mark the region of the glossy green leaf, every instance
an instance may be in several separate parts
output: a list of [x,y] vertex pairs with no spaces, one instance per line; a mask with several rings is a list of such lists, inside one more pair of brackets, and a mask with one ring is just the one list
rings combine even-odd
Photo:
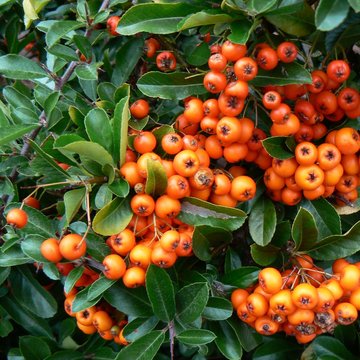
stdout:
[[143,54],[144,50],[144,42],[142,38],[130,38],[118,51],[116,55],[115,66],[112,75],[111,79],[113,84],[117,86],[124,84],[129,78],[139,60]]
[[106,301],[120,311],[131,316],[138,317],[152,316],[153,314],[152,308],[149,301],[147,293],[144,287],[134,288],[136,289],[130,289],[119,283],[116,283],[104,293],[104,297]]
[[225,320],[226,321],[212,322],[211,323],[210,329],[214,332],[216,336],[215,343],[217,347],[222,354],[226,359],[233,360],[237,360],[241,359],[242,355],[242,348],[238,337],[236,333],[229,323]]
[[182,208],[178,218],[184,222],[195,226],[206,225],[223,228],[232,231],[239,229],[245,221],[247,215],[243,211],[238,209],[215,205],[205,201],[200,200],[196,198],[185,198],[182,203]]
[[46,237],[35,234],[30,234],[25,236],[25,237],[21,242],[21,249],[24,253],[25,254],[34,260],[40,262],[47,262],[47,261],[42,255],[40,249],[40,247],[42,243],[45,239],[45,238]]
[[146,290],[155,315],[161,320],[167,322],[171,321],[174,317],[175,313],[175,297],[174,288],[170,277],[165,270],[154,265],[150,265],[146,273]]
[[203,329],[189,329],[191,330],[186,330],[177,335],[176,338],[182,343],[191,346],[204,345],[211,342],[216,338],[215,334],[211,331]]
[[281,0],[278,5],[274,8],[266,12],[266,15],[287,15],[295,13],[302,10],[304,8],[304,4],[303,0]]
[[82,275],[84,271],[84,268],[81,266],[77,267],[75,267],[67,276],[65,280],[64,288],[64,292],[67,293],[69,293],[73,288]]
[[201,66],[206,65],[210,56],[210,49],[207,43],[206,42],[202,42],[197,44],[190,50],[186,52],[186,62],[194,66]]
[[119,197],[125,197],[129,194],[130,188],[129,183],[125,180],[121,178],[120,178],[118,179],[117,179],[109,185],[108,184],[108,189],[115,195]]
[[268,342],[265,342],[256,349],[253,355],[253,360],[285,360],[299,358],[303,348],[300,344],[292,341],[288,341],[283,339],[278,338]]
[[231,316],[233,312],[233,308],[231,302],[228,300],[222,297],[209,297],[208,301],[204,310],[201,316],[209,320],[217,321],[221,320],[225,320]]
[[222,282],[225,284],[231,285],[240,288],[246,288],[249,286],[253,285],[258,279],[258,274],[260,270],[258,267],[250,266],[244,266],[240,268],[232,271],[226,274],[222,277]]
[[64,37],[71,32],[83,26],[85,26],[81,23],[76,21],[66,20],[62,20],[64,21],[54,21],[49,27],[45,38],[47,46],[50,47],[57,43],[60,39]]
[[54,55],[66,61],[77,61],[80,59],[79,58],[76,53],[75,50],[67,46],[60,44],[56,44],[49,48],[48,51],[49,53]]
[[356,11],[354,12],[358,12],[356,13],[360,12],[360,2],[357,0],[348,0],[349,5]]
[[92,49],[90,41],[85,36],[79,35],[74,35],[72,38],[76,46],[80,52],[82,54],[88,59],[90,59],[92,55]]
[[10,273],[11,269],[10,267],[6,268],[0,268],[0,284],[1,286],[8,277]]
[[341,225],[340,218],[335,209],[326,199],[321,198],[313,201],[304,200],[299,204],[310,212],[315,219],[315,221],[319,234],[319,240],[327,236],[335,234],[341,234]]
[[48,291],[44,289],[27,268],[23,267],[18,267],[17,270],[12,272],[9,278],[13,288],[13,294],[16,299],[22,306],[35,315],[44,318],[50,318],[57,312],[57,304],[55,299]]
[[250,0],[247,4],[249,10],[255,14],[256,15],[268,11],[266,10],[270,10],[277,2],[277,0],[267,0],[269,1],[263,0]]
[[189,15],[179,22],[177,26],[179,32],[180,31],[194,27],[207,25],[211,25],[221,23],[229,23],[233,20],[232,16],[221,11],[214,9],[207,9],[196,13]]
[[136,318],[130,322],[124,327],[123,334],[125,337],[129,342],[133,342],[139,338],[153,330],[158,323],[159,323],[159,319],[155,316],[151,316],[153,317],[145,318]]
[[13,247],[9,249],[5,252],[0,252],[0,267],[9,267],[24,264],[32,261],[28,256],[24,254],[20,247],[14,247],[13,245]]
[[222,249],[227,244],[231,242],[232,238],[231,232],[225,229],[212,226],[205,225],[201,226],[196,226],[192,237],[193,249],[194,254],[202,261],[209,261],[212,257],[214,251],[215,255],[218,249]]
[[237,334],[242,347],[246,352],[250,352],[260,345],[263,341],[263,336],[256,332],[256,330],[251,327],[247,324],[241,321],[238,321],[238,317],[236,315],[228,320],[227,321]]
[[10,142],[19,138],[35,129],[39,126],[38,124],[26,125],[22,125],[18,124],[16,125],[12,125],[4,126],[0,127],[0,146],[4,145]]
[[95,108],[90,111],[86,116],[84,121],[85,125],[86,131],[91,141],[99,144],[111,153],[112,147],[112,138],[113,136],[108,115],[104,110],[99,108]]
[[127,146],[127,137],[128,125],[130,116],[129,105],[129,96],[126,96],[117,103],[115,108],[113,121],[114,147],[114,160],[116,163],[119,162],[121,167],[125,161],[126,152]]
[[266,71],[259,68],[258,75],[250,83],[255,86],[279,85],[298,84],[306,84],[311,83],[311,77],[309,72],[303,68],[303,66],[295,62],[287,64],[281,63],[272,71]]
[[263,196],[258,199],[253,207],[249,217],[249,228],[250,234],[255,243],[262,246],[269,244],[275,232],[276,226],[276,212],[275,207],[272,201],[266,197]]
[[72,311],[74,312],[78,312],[90,307],[96,304],[100,301],[101,297],[100,295],[99,297],[89,300],[88,299],[88,298],[90,287],[85,287],[84,289],[77,293],[75,298],[72,304]]
[[60,280],[60,273],[58,269],[54,263],[43,263],[43,267],[42,269],[44,273],[49,279],[54,280]]
[[181,3],[169,4],[154,3],[144,4],[139,4],[131,7],[123,16],[116,30],[120,35],[133,35],[139,32],[147,32],[155,34],[165,34],[172,33],[177,31],[177,24],[186,16],[194,13],[194,7],[188,4],[179,2]]
[[96,233],[106,236],[116,234],[124,230],[130,221],[133,214],[130,207],[129,200],[126,198],[116,198],[113,200],[99,211],[95,216],[92,223],[93,229]]
[[176,295],[176,316],[178,320],[184,324],[190,323],[196,320],[200,316],[204,309],[207,303],[209,295],[208,293],[209,291],[207,283],[192,283],[192,284],[185,286],[178,291]]
[[275,158],[283,160],[286,159],[294,157],[294,153],[290,151],[286,144],[288,137],[278,136],[272,136],[274,137],[269,137],[261,141],[264,147],[268,154]]
[[360,221],[355,223],[351,229],[342,235],[334,235],[326,237],[319,241],[307,251],[308,254],[316,259],[325,260],[335,260],[339,258],[346,257],[354,254],[360,250]]
[[3,95],[6,100],[14,109],[23,108],[30,110],[32,110],[34,113],[38,111],[37,110],[33,103],[26,93],[24,91],[20,91],[15,88],[16,87],[10,86],[6,86],[3,91]]
[[27,335],[29,336],[24,336],[20,337],[19,344],[21,353],[25,358],[26,359],[39,360],[43,360],[44,359],[51,354],[50,348],[48,344],[43,340],[35,336],[33,336]]
[[271,244],[269,244],[265,246],[261,246],[257,244],[253,244],[250,246],[250,250],[251,256],[256,263],[262,266],[267,266],[274,262],[277,258],[279,254],[280,250],[278,247],[274,246]]
[[87,295],[87,299],[90,301],[100,296],[115,283],[115,281],[109,279],[104,276],[100,276],[99,278],[90,285],[89,291]]
[[80,80],[97,80],[98,78],[98,74],[97,72],[98,68],[98,64],[94,63],[92,64],[82,64],[78,65],[75,69],[75,73]]
[[348,13],[349,9],[349,4],[347,1],[339,0],[320,0],[315,12],[315,23],[318,30],[324,31],[328,31],[334,29],[344,21]]
[[25,80],[42,78],[47,77],[47,73],[41,67],[38,63],[22,56],[13,54],[8,54],[0,57],[0,74],[8,78],[20,80]]
[[96,208],[100,209],[107,205],[112,199],[113,198],[113,194],[109,189],[108,184],[102,184],[98,190],[95,197],[95,200],[94,200]]
[[166,190],[167,186],[167,177],[166,172],[164,166],[160,162],[148,160],[147,163],[147,178],[145,188],[145,193],[146,193],[154,197],[159,197],[157,196],[163,195]]
[[81,188],[68,191],[64,194],[65,215],[66,219],[66,223],[68,226],[74,217],[78,212],[83,202],[85,197],[86,191],[85,187]]
[[240,267],[241,267],[241,259],[238,253],[230,247],[226,250],[224,269],[225,273],[227,273]]
[[137,82],[137,86],[144,95],[151,97],[158,97],[162,99],[180,100],[192,95],[196,96],[206,93],[206,89],[203,85],[203,74],[191,74],[183,72],[164,73],[156,71],[150,71],[143,75]]
[[255,23],[250,22],[248,19],[244,18],[243,19],[236,21],[235,21],[230,24],[231,34],[226,38],[231,41],[238,44],[246,44],[246,43],[249,39],[252,31],[254,27]]
[[144,360],[149,360],[153,359],[160,348],[165,339],[165,333],[162,331],[153,331],[143,336],[121,350],[116,357],[115,360],[127,360],[131,359]]
[[83,354],[77,351],[73,350],[61,350],[63,351],[58,351],[54,353],[49,357],[48,356],[47,360],[82,360],[83,358]]
[[5,297],[1,298],[1,306],[4,308],[14,321],[28,331],[32,335],[44,336],[47,338],[54,338],[51,328],[46,320],[38,317],[24,308],[12,295],[10,295]]
[[311,213],[307,210],[303,208],[300,208],[293,222],[292,227],[292,237],[295,243],[295,250],[299,250],[303,251],[304,250],[311,249],[317,241],[318,237],[318,231],[316,226],[315,219]]

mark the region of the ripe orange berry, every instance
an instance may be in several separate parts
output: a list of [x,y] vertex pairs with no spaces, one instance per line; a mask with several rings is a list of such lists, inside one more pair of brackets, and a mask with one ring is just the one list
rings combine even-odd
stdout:
[[249,295],[249,293],[244,289],[239,288],[239,289],[234,290],[231,295],[231,301],[234,308],[235,309],[237,309],[240,305],[240,304],[244,303]]
[[259,283],[260,285],[266,293],[270,294],[274,294],[280,291],[280,290],[282,286],[282,278],[281,274],[277,269],[269,267],[268,267],[261,270],[258,276]]
[[102,310],[98,311],[93,315],[93,326],[99,331],[105,331],[110,330],[113,325],[113,321],[110,316],[106,311]]
[[104,268],[103,272],[106,277],[112,280],[117,280],[124,276],[126,270],[126,266],[125,262],[122,257],[116,254],[110,254],[105,257],[103,261]]
[[353,304],[346,302],[342,302],[337,305],[336,306],[334,310],[336,319],[337,322],[342,325],[349,325],[356,321],[358,317],[358,312],[356,308]]
[[82,235],[76,234],[68,234],[61,239],[59,245],[59,249],[62,256],[66,259],[71,261],[74,260],[78,259],[86,254],[87,247],[86,243],[86,239],[83,239]]
[[6,219],[7,223],[14,226],[15,227],[20,229],[26,226],[28,219],[27,213],[22,209],[18,208],[12,208],[7,214]]
[[129,288],[133,288],[145,285],[145,271],[142,267],[136,266],[127,269],[122,279],[125,286]]
[[315,287],[311,285],[306,283],[302,283],[302,284],[297,285],[294,289],[291,295],[293,303],[299,308],[302,309],[312,309],[317,306],[318,300],[318,296],[317,291]]
[[49,238],[42,242],[40,249],[42,256],[46,259],[51,262],[57,263],[57,262],[61,261],[62,257],[62,254],[60,253],[59,244],[58,240],[54,238]]

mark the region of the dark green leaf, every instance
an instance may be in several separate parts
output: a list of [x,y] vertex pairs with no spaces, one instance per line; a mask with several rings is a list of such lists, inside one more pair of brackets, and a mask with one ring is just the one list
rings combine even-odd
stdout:
[[54,353],[49,357],[45,360],[82,360],[84,355],[79,352],[74,350],[63,350]]
[[298,212],[293,222],[292,227],[292,237],[295,243],[295,250],[299,250],[303,251],[304,250],[311,249],[317,241],[318,237],[318,231],[316,225],[315,220],[311,213],[307,210],[301,207]]
[[107,205],[112,199],[113,198],[113,194],[109,189],[108,184],[102,184],[96,194],[95,199],[95,204],[96,208],[100,209]]
[[145,73],[138,81],[137,86],[144,95],[151,97],[158,97],[163,99],[180,100],[192,95],[196,96],[206,93],[206,90],[203,84],[203,74],[197,74],[195,75],[183,72],[165,73],[154,71]]
[[66,220],[66,224],[69,225],[72,220],[79,210],[85,197],[86,191],[85,187],[73,190],[67,191],[64,195],[65,214]]
[[167,186],[167,177],[166,172],[164,166],[160,162],[156,161],[152,161],[148,160],[147,163],[147,178],[145,188],[145,193],[146,193],[154,197],[158,196],[163,195],[166,190]]
[[223,276],[222,281],[224,284],[228,284],[239,288],[245,288],[249,286],[254,284],[258,279],[258,274],[260,270],[258,267],[250,266],[244,266],[240,268],[232,271],[228,273]]
[[153,331],[143,336],[121,350],[115,359],[116,360],[127,360],[131,359],[142,360],[149,360],[153,359],[160,348],[165,339],[165,335],[163,331]]
[[223,248],[226,244],[231,242],[232,238],[231,232],[225,229],[206,225],[201,226],[196,226],[192,239],[193,245],[193,249],[194,253],[200,260],[205,261],[209,261],[212,257],[214,252],[216,253],[217,248]]
[[318,29],[322,31],[328,31],[333,29],[340,25],[345,19],[348,13],[349,9],[349,5],[347,1],[339,0],[320,0],[315,12],[315,23]]
[[145,318],[137,318],[128,323],[124,328],[123,334],[125,337],[129,342],[133,342],[134,341],[153,330],[158,323],[159,323],[159,319],[155,316],[151,316],[153,317]]
[[171,321],[175,314],[175,297],[174,288],[170,277],[165,270],[154,265],[150,265],[146,273],[146,287],[147,293],[155,315],[161,320],[167,322]]
[[76,312],[81,311],[94,305],[100,301],[101,297],[101,296],[98,297],[91,300],[88,300],[89,293],[90,287],[85,287],[84,289],[77,293],[75,298],[72,304],[72,311],[76,313]]
[[300,356],[302,350],[302,346],[294,342],[283,339],[278,338],[268,342],[264,342],[264,344],[259,346],[255,351],[253,358],[255,360],[279,360],[298,359]]
[[230,24],[231,33],[228,37],[228,40],[232,41],[232,42],[240,44],[244,44],[248,41],[255,24],[255,23],[250,22],[248,19],[244,18],[242,19],[234,22]]
[[245,221],[246,215],[243,211],[238,209],[215,205],[205,201],[200,200],[196,198],[185,198],[182,203],[182,207],[179,219],[186,223],[197,226],[206,225],[223,228],[232,231],[239,229]]
[[274,262],[277,258],[279,254],[280,250],[279,248],[270,244],[266,246],[260,246],[256,244],[252,244],[250,247],[251,256],[256,263],[262,266],[266,266],[269,265]]
[[124,14],[116,30],[119,34],[126,35],[133,35],[139,32],[147,32],[157,34],[165,34],[172,33],[177,31],[177,24],[186,16],[194,13],[194,7],[185,3],[165,4],[155,3],[153,4],[141,4],[133,6]]
[[[3,91],[3,95],[8,103],[9,104],[15,109],[22,108],[33,111],[34,114],[37,110],[36,108],[27,94],[22,91],[20,92],[19,90],[12,86],[6,86]],[[21,122],[23,122],[22,119]]]
[[113,200],[99,211],[95,216],[92,223],[93,229],[96,233],[103,235],[111,235],[116,234],[124,230],[130,221],[133,214],[130,207],[129,200],[126,198],[116,198]]
[[43,263],[43,265],[42,269],[45,275],[52,280],[60,280],[60,274],[58,269],[54,263]]
[[236,360],[241,359],[242,355],[242,348],[238,337],[236,333],[229,323],[225,320],[226,321],[212,322],[211,323],[210,329],[214,332],[216,336],[215,343],[220,351],[224,356],[226,358],[230,360]]
[[8,267],[6,268],[0,268],[0,284],[1,286],[8,277],[10,273],[11,269],[12,268]]
[[207,283],[194,283],[184,287],[177,292],[176,296],[176,300],[177,316],[178,320],[184,324],[190,323],[194,321],[200,316],[204,309],[207,303],[209,295],[208,293],[209,291]]
[[64,286],[64,291],[65,293],[69,293],[73,288],[82,275],[84,271],[84,268],[81,266],[75,268],[67,275]]
[[202,314],[202,317],[207,318],[205,319],[216,321],[220,320],[224,320],[230,317],[231,317],[232,313],[233,313],[233,309],[232,305],[230,301],[224,298],[220,297],[209,297],[208,301],[204,310]]
[[24,254],[20,247],[15,247],[13,246],[5,252],[0,252],[0,267],[9,267],[24,264],[30,262],[31,262],[31,260],[28,256]]
[[12,125],[4,126],[0,127],[0,146],[4,145],[10,142],[19,138],[35,129],[39,126],[38,124],[26,125],[16,124],[18,125]]
[[306,84],[311,83],[311,77],[308,71],[303,68],[303,66],[295,62],[288,64],[280,63],[275,69],[271,71],[259,70],[258,74],[255,79],[251,81],[251,84],[255,86],[280,85],[297,84]]
[[201,66],[206,64],[207,63],[210,56],[210,49],[207,43],[205,42],[201,42],[203,43],[199,43],[188,52],[186,54],[186,60],[190,65],[197,66]]
[[176,337],[180,342],[190,346],[204,345],[213,341],[216,337],[214,333],[208,330],[202,329],[189,329],[191,330],[186,330],[177,335]]
[[67,46],[60,44],[55,44],[55,45],[48,49],[48,52],[66,61],[77,61],[80,59],[79,58],[76,53],[75,50]]
[[90,59],[92,56],[92,49],[90,41],[84,36],[80,35],[74,35],[72,38],[72,39],[80,52],[82,54],[86,57],[84,58]]
[[143,287],[132,289],[127,288],[122,284],[117,283],[114,285],[104,293],[104,299],[118,310],[132,316],[144,317],[145,316],[152,316],[153,313],[145,288]]
[[118,51],[116,55],[116,60],[111,79],[113,84],[117,86],[124,84],[128,79],[133,71],[136,65],[143,54],[144,42],[142,38],[130,38]]
[[56,91],[57,92],[52,92],[46,99],[44,105],[44,109],[47,116],[50,116],[51,112],[53,111],[59,100],[60,94],[60,93]]
[[0,57],[0,74],[8,78],[21,80],[25,80],[42,78],[47,77],[47,73],[42,69],[38,63],[22,56],[13,54],[8,54]]
[[103,295],[104,292],[112,286],[115,282],[114,280],[111,280],[103,276],[101,276],[101,277],[91,284],[90,287],[87,297],[88,300],[90,301],[98,297]]
[[246,352],[249,352],[253,350],[257,347],[262,343],[262,339],[263,337],[254,329],[247,324],[243,322],[238,320],[237,316],[234,317],[236,318],[233,317],[227,320],[231,327],[232,326],[238,336],[241,345]]
[[313,201],[304,200],[299,204],[310,212],[315,219],[315,223],[316,223],[319,234],[319,240],[327,236],[335,234],[341,234],[341,225],[340,218],[335,209],[326,199],[321,198]]
[[38,360],[42,360],[46,358],[47,356],[51,355],[51,351],[47,343],[43,340],[37,337],[33,336],[22,336],[21,338],[20,336],[19,344],[20,350],[25,359]]
[[34,260],[40,262],[47,262],[47,261],[42,255],[40,249],[40,247],[42,243],[45,239],[45,237],[40,235],[34,234],[30,234],[25,236],[25,237],[21,243],[21,249],[24,253],[25,254]]
[[50,47],[52,46],[59,41],[59,40],[72,31],[84,26],[82,23],[76,21],[64,20],[62,21],[54,21],[49,27],[45,37],[47,46]]
[[240,267],[241,267],[241,259],[239,255],[236,251],[229,247],[226,252],[224,269],[225,271],[225,273],[227,273]]
[[273,7],[277,2],[277,0],[270,0],[266,1],[262,0],[250,0],[247,4],[248,7],[250,11],[254,13],[256,15],[265,12]]
[[349,5],[356,11],[354,12],[360,12],[360,2],[357,0],[348,0]]
[[290,151],[286,144],[288,137],[276,136],[272,137],[269,137],[261,141],[264,147],[268,154],[275,158],[284,160],[290,158],[294,157],[294,153]]

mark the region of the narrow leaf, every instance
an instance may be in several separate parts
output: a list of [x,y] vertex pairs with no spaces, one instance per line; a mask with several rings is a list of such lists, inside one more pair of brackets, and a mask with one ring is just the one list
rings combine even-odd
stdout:
[[47,73],[41,68],[39,64],[29,59],[19,55],[12,54],[8,54],[0,57],[0,74],[8,78],[21,80],[25,80],[42,78],[47,77]]
[[66,220],[66,224],[69,225],[72,220],[79,210],[85,197],[86,192],[86,188],[81,188],[79,189],[71,190],[66,192],[64,195],[65,214]]
[[204,345],[213,341],[216,337],[216,335],[211,331],[203,329],[189,329],[191,330],[186,330],[177,335],[176,338],[182,343],[191,346]]
[[4,126],[0,127],[0,146],[4,145],[10,142],[19,138],[35,129],[39,126],[38,124],[26,125],[22,125],[16,124],[18,125],[12,125]]
[[317,241],[318,237],[318,233],[314,217],[309,211],[303,208],[300,208],[293,222],[292,227],[292,237],[295,243],[295,250],[304,250],[311,249]]

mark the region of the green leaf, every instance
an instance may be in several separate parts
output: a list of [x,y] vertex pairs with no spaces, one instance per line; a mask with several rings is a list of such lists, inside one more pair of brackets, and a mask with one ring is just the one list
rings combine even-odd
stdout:
[[83,188],[67,191],[64,195],[65,214],[66,220],[66,225],[68,226],[74,217],[78,212],[84,200],[86,192],[86,188],[84,186]]
[[211,260],[214,251],[218,248],[223,248],[227,244],[231,242],[232,238],[231,232],[225,229],[212,226],[204,225],[202,226],[196,226],[192,237],[193,249],[194,254],[202,261],[207,261]]
[[349,11],[349,4],[347,1],[339,0],[320,0],[315,12],[315,23],[318,30],[325,31],[329,31],[336,28],[338,26],[344,21]]
[[81,311],[94,305],[100,301],[101,297],[101,296],[98,297],[91,300],[88,300],[88,296],[90,288],[91,287],[85,287],[84,289],[77,293],[75,298],[72,304],[72,311],[75,312]]
[[274,262],[277,258],[279,254],[280,250],[279,248],[270,244],[266,246],[261,246],[257,244],[252,244],[250,247],[251,256],[256,263],[262,266],[266,266],[269,265]]
[[31,261],[29,257],[23,253],[20,247],[15,247],[13,246],[5,252],[0,252],[0,267],[9,267],[19,265],[30,262]]
[[116,282],[107,278],[103,276],[100,276],[97,280],[90,285],[89,291],[87,297],[88,300],[90,301],[100,296]]
[[152,316],[153,314],[152,308],[149,302],[148,296],[146,291],[144,287],[134,288],[136,289],[130,289],[119,283],[116,283],[104,293],[104,297],[106,301],[120,311],[131,316],[137,317]]
[[49,357],[45,360],[82,360],[83,358],[83,354],[77,351],[73,350],[62,350],[54,353]]
[[192,284],[185,286],[177,292],[176,297],[176,304],[177,312],[176,316],[179,321],[184,324],[190,323],[194,321],[200,316],[204,309],[207,303],[209,295],[209,291],[207,283],[192,283]]
[[300,10],[295,12],[292,11],[283,13],[281,12],[274,15],[275,11],[272,11],[265,15],[266,20],[288,34],[293,35],[300,37],[305,36],[310,34],[316,30],[314,23],[314,10],[308,5],[302,2],[302,6]]
[[11,86],[6,86],[3,91],[3,95],[8,103],[14,108],[16,109],[21,108],[25,108],[33,112],[37,118],[38,121],[38,115],[34,113],[39,111],[38,110],[34,105],[30,98],[28,96],[25,91],[21,91],[21,92],[15,88]]
[[216,336],[215,343],[220,351],[224,356],[226,358],[232,360],[237,360],[242,358],[242,348],[238,337],[236,333],[230,324],[226,321],[212,322],[211,323],[210,329],[214,332]]
[[26,125],[19,124],[15,125],[11,125],[5,126],[0,127],[0,146],[4,145],[23,136],[24,135],[39,127],[39,125],[38,124]]
[[53,339],[54,337],[52,331],[47,321],[34,315],[34,314],[25,309],[12,295],[10,295],[1,298],[1,306],[4,308],[14,321],[28,331],[32,335],[44,336]]
[[145,188],[145,193],[155,197],[163,195],[166,190],[167,186],[167,177],[165,169],[161,163],[153,161],[147,160],[147,178]]
[[78,65],[75,69],[75,73],[79,79],[84,80],[97,80],[98,78],[97,69],[98,71],[98,64],[96,63],[92,63],[94,64],[84,64]]
[[230,301],[222,297],[209,297],[208,301],[204,310],[202,314],[202,317],[206,319],[215,321],[224,320],[230,317],[231,317],[232,313],[233,313],[233,309],[232,305]]
[[113,200],[99,211],[95,216],[92,223],[93,229],[96,233],[107,236],[111,235],[116,234],[124,230],[130,221],[133,214],[130,207],[129,200],[126,198],[116,198]]
[[108,189],[115,195],[119,197],[125,197],[129,194],[130,188],[129,183],[125,180],[121,178],[119,178],[109,185],[108,184]]
[[98,190],[95,197],[95,204],[96,208],[100,209],[105,206],[111,201],[113,197],[113,193],[109,190],[108,184],[102,184]]
[[276,226],[276,212],[275,207],[272,201],[268,198],[262,195],[256,202],[253,207],[249,217],[249,228],[250,234],[255,243],[261,246],[264,246],[270,243],[273,236],[275,232]]
[[335,235],[329,236],[319,241],[307,251],[308,254],[316,259],[325,260],[335,260],[339,258],[346,257],[354,254],[360,250],[360,221],[355,223],[351,229],[342,235]]
[[6,268],[0,268],[0,284],[1,286],[8,277],[10,273],[11,269],[10,267]]
[[117,86],[124,84],[129,78],[139,60],[143,54],[144,50],[144,42],[142,38],[130,38],[117,52],[116,56],[115,65],[112,75],[111,79],[113,84]]
[[115,360],[127,360],[131,359],[142,360],[149,360],[153,359],[160,348],[165,339],[165,333],[162,331],[153,331],[138,339],[121,350],[116,357]]
[[294,157],[294,153],[290,151],[288,147],[287,146],[287,141],[290,137],[276,136],[272,136],[274,137],[269,137],[261,141],[265,149],[269,155],[275,158],[283,160],[288,159]]
[[47,290],[46,291],[34,277],[28,268],[24,267],[17,267],[16,271],[12,271],[9,278],[11,282],[13,295],[22,306],[34,314],[42,318],[50,318],[57,312],[57,304],[55,298]]
[[238,336],[240,342],[242,347],[246,352],[250,352],[260,345],[262,341],[263,336],[256,332],[256,330],[251,327],[247,324],[243,322],[238,320],[237,315],[227,320],[228,322],[233,328]]
[[197,66],[201,66],[206,64],[207,63],[210,56],[210,50],[209,46],[206,42],[202,42],[191,48],[191,50],[187,51],[186,54],[186,60],[190,65]]
[[123,165],[125,161],[126,151],[128,143],[127,138],[128,125],[130,116],[129,105],[129,94],[117,103],[115,108],[113,121],[114,147],[114,160],[116,163],[120,162],[119,166]]
[[90,111],[86,116],[84,121],[85,125],[86,131],[91,141],[95,142],[99,144],[111,153],[112,147],[112,140],[113,136],[109,118],[105,110],[99,108],[95,108]]
[[340,218],[335,209],[326,199],[321,198],[313,201],[303,200],[300,205],[311,213],[315,220],[319,234],[319,240],[327,236],[335,234],[341,234],[341,225]]
[[146,319],[147,318],[137,318],[128,323],[124,328],[123,333],[125,337],[129,342],[133,342],[134,341],[153,330],[158,323],[159,323],[159,319],[155,316],[153,316]]
[[68,62],[73,61],[77,61],[80,59],[79,58],[76,53],[75,50],[67,46],[60,44],[56,44],[49,48],[48,51],[49,53],[54,55]]
[[51,47],[61,39],[74,30],[84,26],[85,25],[81,23],[76,21],[66,20],[62,20],[64,21],[57,21],[53,22],[51,26],[49,27],[45,37],[46,43],[48,47]]
[[231,34],[226,38],[231,41],[238,44],[246,44],[250,37],[252,31],[256,22],[252,23],[248,19],[244,18],[242,19],[234,22],[230,24]]
[[144,95],[151,97],[158,97],[162,99],[180,100],[192,95],[196,96],[206,93],[206,89],[203,85],[203,74],[197,74],[195,75],[183,72],[164,73],[156,71],[150,71],[143,75],[137,82],[137,86]]
[[44,360],[47,356],[51,355],[51,351],[47,343],[43,340],[37,337],[28,335],[29,336],[24,336],[20,337],[19,344],[20,350],[25,359],[40,360]]
[[277,0],[254,0],[250,0],[247,5],[249,10],[255,14],[256,15],[265,12],[273,7],[277,2]]
[[49,116],[56,106],[59,100],[60,94],[57,90],[56,92],[52,92],[46,99],[44,105],[44,109],[47,116]]
[[92,47],[90,41],[85,36],[79,35],[74,35],[72,38],[76,46],[80,52],[82,54],[86,57],[84,58],[90,59],[92,56]]
[[253,360],[281,360],[296,359],[300,358],[303,347],[295,342],[286,340],[284,339],[278,338],[271,341],[266,342],[258,347],[255,351],[253,355]]
[[315,219],[311,213],[307,210],[301,207],[300,208],[293,222],[292,227],[292,237],[295,243],[295,250],[299,250],[303,251],[304,250],[311,249],[317,241],[318,237],[318,231],[316,226]]
[[356,13],[360,12],[360,2],[357,0],[348,0],[349,5],[354,9]]
[[222,277],[222,283],[234,286],[238,288],[246,288],[249,286],[253,285],[258,279],[258,275],[260,271],[261,270],[257,267],[251,266],[244,266],[240,268],[232,271],[226,274]]
[[177,335],[176,334],[176,339],[180,341],[182,343],[191,346],[204,345],[213,341],[216,337],[216,335],[211,331],[203,329],[190,329],[184,331]]
[[215,227],[218,227],[232,231],[239,229],[245,221],[247,215],[243,211],[238,209],[215,205],[205,201],[200,200],[196,198],[185,198],[182,203],[182,207],[181,212],[178,217],[180,220],[188,224],[198,226],[203,225],[207,225]]
[[29,59],[19,55],[12,54],[8,54],[0,57],[0,74],[8,78],[22,80],[26,80],[42,78],[47,77],[47,73],[43,70],[39,64]]
[[84,271],[84,268],[81,266],[77,267],[75,267],[67,276],[65,280],[64,288],[64,292],[67,293],[69,293],[73,288],[82,275]]
[[288,64],[280,63],[274,70],[270,71],[259,69],[258,75],[253,79],[250,83],[255,86],[279,85],[298,84],[306,84],[311,83],[311,77],[308,71],[303,68],[303,66],[295,62]]
[[147,32],[155,34],[165,34],[172,33],[177,31],[177,24],[186,16],[194,13],[194,7],[185,3],[165,4],[157,3],[152,4],[141,4],[133,6],[123,15],[116,30],[120,35],[133,35],[139,32]]
[[240,267],[241,267],[241,259],[239,255],[236,251],[229,247],[226,252],[225,259],[224,269],[225,273],[227,273]]
[[170,277],[165,270],[154,265],[150,265],[146,273],[146,290],[155,315],[161,320],[167,322],[171,321],[174,317],[175,313],[175,297],[174,288]]
[[44,236],[42,236],[35,234],[30,234],[25,236],[25,237],[21,242],[21,249],[24,253],[25,254],[34,260],[40,262],[45,262],[49,261],[45,259],[42,255],[40,249],[41,243],[45,240]]
[[207,25],[210,25],[222,23],[229,23],[233,20],[232,16],[223,12],[219,10],[213,9],[207,9],[191,14],[186,17],[177,24],[178,32],[189,28]]

